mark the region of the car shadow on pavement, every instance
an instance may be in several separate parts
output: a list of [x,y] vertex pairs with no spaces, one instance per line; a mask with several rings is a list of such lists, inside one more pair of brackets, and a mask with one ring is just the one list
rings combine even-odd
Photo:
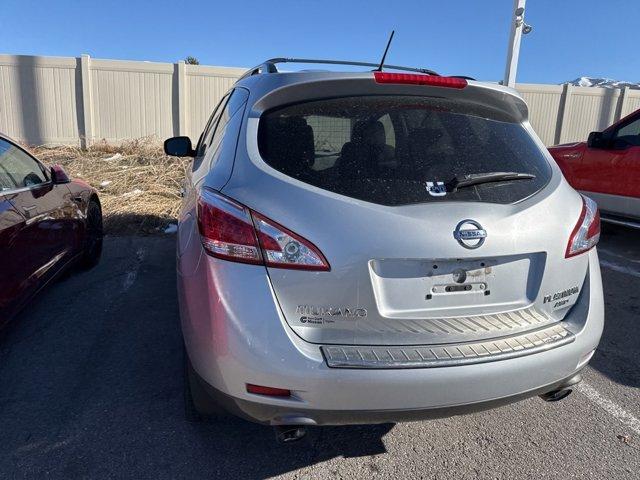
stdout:
[[[338,457],[369,457],[386,452],[383,438],[393,425],[312,428],[307,436],[296,444],[278,445],[272,428],[237,419],[222,423],[189,424],[184,417],[182,347],[176,299],[174,237],[153,237],[107,237],[102,263],[94,270],[70,275],[47,288],[0,336],[0,476],[42,478],[264,478],[295,471]],[[375,474],[376,464],[365,458],[364,465]]]
[[[364,465],[374,474],[376,470],[375,464],[365,458],[387,453],[382,438],[393,428],[392,424],[333,427],[317,427],[309,430],[307,436],[297,442],[288,444],[280,444],[275,441],[275,436],[272,428],[243,421],[239,419],[222,423],[191,425],[194,436],[198,439],[193,448],[199,451],[200,458],[207,458],[211,465],[215,465],[215,474],[221,478],[234,478],[261,479],[291,472],[303,473],[305,468],[336,458],[365,457]],[[194,470],[189,472],[189,476],[198,477],[198,472]]]
[[112,213],[104,217],[104,231],[109,235],[125,236],[144,235],[156,235],[168,231],[175,232],[174,229],[178,221],[172,215],[159,215],[151,213],[141,213],[122,212],[118,213]]

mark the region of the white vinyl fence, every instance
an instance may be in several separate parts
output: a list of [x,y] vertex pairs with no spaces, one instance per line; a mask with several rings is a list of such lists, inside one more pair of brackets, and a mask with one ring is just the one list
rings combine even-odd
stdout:
[[[236,68],[164,63],[94,59],[86,55],[77,58],[0,55],[0,131],[30,145],[55,144],[86,145],[101,139],[111,142],[154,135],[160,139],[176,135],[187,135],[196,140],[215,104],[245,70]],[[531,123],[545,144],[549,145],[585,139],[590,131],[602,129],[640,106],[640,90],[525,84],[518,84],[517,89],[529,104]]]
[[622,89],[611,89],[595,87],[578,87],[567,84],[561,85],[517,84],[516,88],[528,104],[530,121],[537,134],[546,145],[551,145],[576,141],[585,141],[590,131],[602,130],[626,115],[640,108],[640,90],[626,88]]
[[85,144],[102,139],[111,142],[154,135],[161,139],[177,135],[187,135],[197,139],[213,107],[245,70],[238,68],[214,67],[194,65],[129,61],[101,60],[84,55],[78,58],[68,57],[43,57],[0,55],[0,131],[31,145],[52,144]]

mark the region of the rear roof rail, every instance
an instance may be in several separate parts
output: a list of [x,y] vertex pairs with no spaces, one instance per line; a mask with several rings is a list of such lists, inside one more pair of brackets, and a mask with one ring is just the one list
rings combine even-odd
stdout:
[[[278,73],[277,64],[284,63],[313,64],[342,65],[372,67],[379,68],[380,64],[376,63],[353,61],[349,61],[322,59],[314,59],[292,58],[279,57],[266,60],[261,64],[248,70],[245,74],[241,76],[239,81],[249,76],[264,73]],[[428,69],[385,64],[381,67],[394,70],[407,71],[439,76],[438,72]]]

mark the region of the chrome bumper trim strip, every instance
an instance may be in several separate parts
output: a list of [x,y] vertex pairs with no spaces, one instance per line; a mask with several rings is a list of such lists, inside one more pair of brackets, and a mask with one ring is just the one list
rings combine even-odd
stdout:
[[346,346],[326,345],[320,347],[327,365],[332,368],[358,368],[379,369],[402,368],[424,368],[454,366],[490,362],[528,355],[556,348],[574,341],[575,336],[559,323],[548,327],[511,336],[473,342],[449,344],[411,346]]

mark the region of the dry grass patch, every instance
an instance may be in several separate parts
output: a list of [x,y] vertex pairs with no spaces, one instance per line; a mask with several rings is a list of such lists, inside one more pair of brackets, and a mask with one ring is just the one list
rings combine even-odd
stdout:
[[180,203],[180,191],[188,160],[166,156],[163,151],[162,146],[156,139],[147,138],[123,142],[121,145],[112,145],[102,141],[85,150],[71,146],[41,147],[31,148],[32,152],[46,164],[60,163],[70,176],[84,180],[98,190],[103,209],[106,233],[113,235],[162,233],[171,223],[175,223]]

